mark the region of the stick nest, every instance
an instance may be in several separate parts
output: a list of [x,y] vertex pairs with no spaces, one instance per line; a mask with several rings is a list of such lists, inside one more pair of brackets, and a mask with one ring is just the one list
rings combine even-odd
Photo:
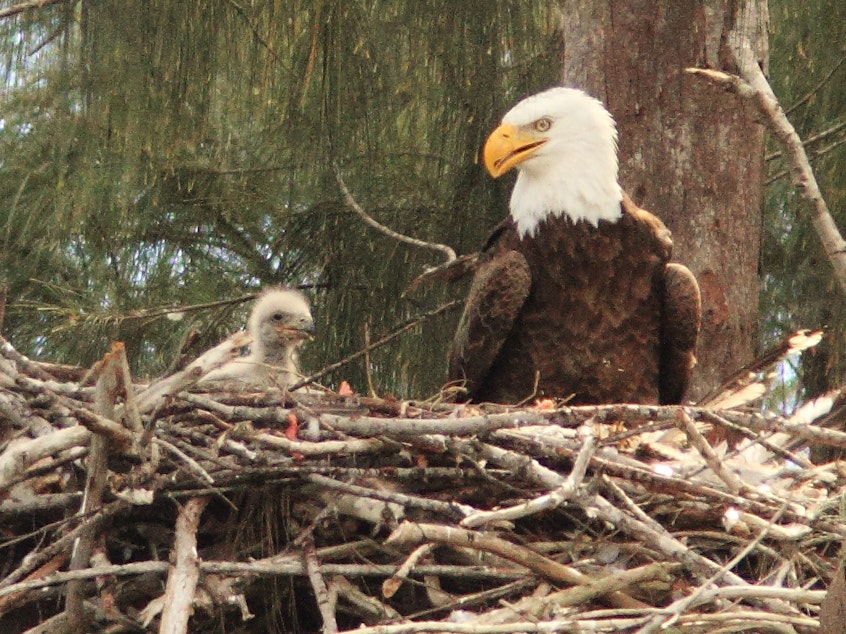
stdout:
[[410,402],[329,394],[191,390],[192,383],[244,342],[234,341],[171,377],[146,385],[131,380],[120,344],[90,371],[33,362],[0,339],[0,524],[3,528],[0,591],[0,630],[12,632],[313,632],[690,632],[819,632],[819,612],[846,530],[841,511],[845,477],[833,455],[846,444],[837,396],[813,402],[789,418],[736,409],[618,405],[571,407],[548,401],[521,408]]

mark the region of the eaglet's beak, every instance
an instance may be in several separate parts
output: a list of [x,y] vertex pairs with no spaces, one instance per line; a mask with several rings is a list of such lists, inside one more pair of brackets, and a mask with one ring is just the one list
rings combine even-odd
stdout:
[[486,168],[493,177],[497,178],[533,155],[535,151],[547,142],[548,138],[542,136],[522,133],[513,124],[502,124],[494,130],[486,141],[483,151],[483,158]]
[[303,318],[292,324],[279,324],[274,327],[282,339],[312,339],[315,332],[315,327],[312,319]]

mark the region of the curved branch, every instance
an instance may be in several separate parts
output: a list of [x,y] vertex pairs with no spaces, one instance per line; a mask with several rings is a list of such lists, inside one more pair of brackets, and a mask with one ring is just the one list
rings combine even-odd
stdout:
[[447,245],[427,242],[401,234],[383,225],[368,215],[364,210],[357,202],[348,189],[343,178],[339,167],[337,163],[333,161],[333,166],[336,179],[346,202],[368,225],[390,237],[398,241],[413,245],[422,248],[432,249],[441,252],[444,256],[446,261],[450,262],[456,259],[456,254],[454,250]]
[[742,97],[752,100],[764,118],[767,125],[776,137],[789,164],[792,181],[802,197],[813,203],[812,223],[833,266],[836,278],[846,292],[846,244],[835,223],[820,190],[801,139],[784,112],[761,69],[753,57],[741,49],[734,53],[741,72],[741,77],[712,69],[688,68],[685,72],[704,77],[713,82],[724,86],[730,91]]

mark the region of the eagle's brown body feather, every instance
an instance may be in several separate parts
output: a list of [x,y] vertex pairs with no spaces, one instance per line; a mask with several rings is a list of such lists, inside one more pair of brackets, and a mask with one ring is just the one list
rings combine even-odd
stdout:
[[684,396],[694,362],[694,349],[699,327],[700,302],[697,282],[684,266],[669,263],[672,247],[671,235],[662,222],[624,197],[619,221],[600,220],[597,227],[585,221],[573,222],[566,215],[544,219],[534,236],[520,237],[510,218],[486,249],[486,259],[477,271],[448,361],[451,379],[465,379],[473,400],[515,403],[532,396],[573,397],[572,403],[634,402],[639,403],[679,403]]

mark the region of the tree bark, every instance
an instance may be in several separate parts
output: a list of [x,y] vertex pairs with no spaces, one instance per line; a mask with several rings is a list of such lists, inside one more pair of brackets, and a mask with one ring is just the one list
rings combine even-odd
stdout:
[[559,0],[562,16],[562,83],[579,86],[606,103],[617,122],[620,134],[621,183],[637,204],[659,215],[674,233],[674,258],[690,267],[699,281],[703,299],[703,323],[697,352],[698,364],[689,398],[695,400],[717,387],[733,370],[754,359],[758,320],[758,268],[761,237],[763,130],[750,103],[684,73],[685,67],[696,66],[735,72],[727,46],[739,36],[756,43],[756,56],[765,69],[768,58],[766,39],[767,9],[766,0]]

